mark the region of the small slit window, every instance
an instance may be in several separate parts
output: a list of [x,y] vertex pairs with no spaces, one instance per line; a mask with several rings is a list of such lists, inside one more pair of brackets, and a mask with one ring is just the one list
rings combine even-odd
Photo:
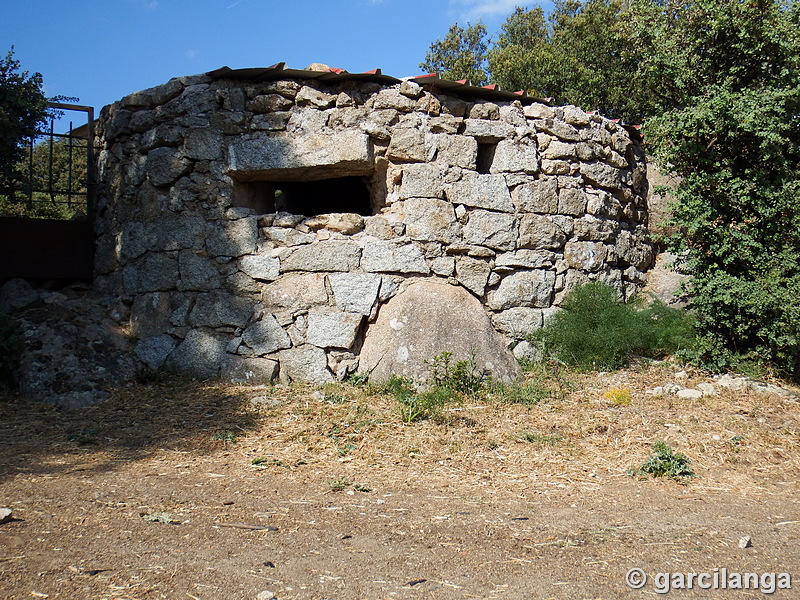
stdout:
[[497,145],[496,143],[479,143],[478,145],[476,165],[478,173],[485,174],[490,173],[494,158]]
[[259,214],[283,212],[310,217],[322,214],[335,213],[355,213],[365,216],[372,215],[369,190],[363,177],[349,176],[345,177],[307,181],[266,181],[236,182],[233,200],[233,205],[255,209]]

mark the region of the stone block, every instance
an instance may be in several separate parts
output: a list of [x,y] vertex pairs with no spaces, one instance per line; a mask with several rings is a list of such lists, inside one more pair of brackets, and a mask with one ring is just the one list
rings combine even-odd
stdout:
[[445,191],[447,199],[454,204],[462,204],[466,206],[511,213],[514,209],[510,193],[503,176],[499,174],[479,174],[471,172],[465,172],[460,180],[448,185]]
[[280,271],[280,262],[279,258],[263,254],[256,254],[242,257],[239,262],[239,269],[248,276],[254,279],[264,281],[273,281],[279,277]]
[[402,180],[399,193],[400,200],[415,197],[428,198],[444,198],[443,175],[439,166],[435,164],[419,163],[405,165],[402,168]]
[[473,258],[468,256],[461,256],[456,259],[455,264],[455,268],[456,278],[464,287],[473,292],[476,296],[481,297],[484,295],[491,269],[487,261]]
[[291,346],[291,342],[289,336],[286,332],[279,324],[273,315],[269,314],[263,316],[260,320],[250,324],[244,331],[242,335],[242,341],[250,348],[251,348],[256,356],[263,356]]
[[178,149],[167,147],[161,147],[152,149],[147,155],[147,159],[145,168],[145,172],[148,179],[153,186],[160,187],[172,184],[179,178],[189,172],[192,164],[190,160],[184,157]]
[[520,217],[519,230],[519,244],[521,248],[540,249],[557,249],[563,246],[566,239],[565,233],[557,224],[554,220],[547,215],[525,214]]
[[165,364],[172,370],[187,374],[202,380],[213,378],[219,375],[223,358],[226,356],[226,348],[229,340],[225,335],[201,329],[191,329],[184,339],[169,356]]
[[512,196],[513,202],[519,212],[524,212],[554,214],[559,212],[558,199],[557,179],[551,178],[547,178],[516,186],[512,192]]
[[370,316],[381,286],[381,276],[370,273],[334,273],[327,276],[337,306],[344,311]]
[[490,171],[492,173],[519,172],[534,174],[539,172],[539,156],[535,140],[526,139],[522,141],[514,140],[503,140],[498,143],[495,149]]
[[218,221],[209,223],[206,241],[206,247],[209,255],[216,256],[238,257],[255,252],[258,240],[257,217],[248,217],[231,221]]
[[160,369],[164,364],[167,358],[177,345],[177,343],[171,336],[164,334],[141,338],[134,347],[134,353],[139,360],[149,368],[153,370]]
[[248,358],[226,354],[221,363],[220,376],[224,380],[237,385],[263,385],[272,383],[278,375],[279,363],[275,360],[264,358]]
[[198,294],[193,308],[188,317],[189,324],[194,327],[223,327],[227,326],[238,327],[245,327],[253,312],[254,302],[247,298],[243,298],[221,291],[213,291],[213,292]]
[[302,180],[309,177],[317,179],[327,177],[362,176],[371,175],[373,168],[372,147],[368,135],[359,131],[343,131],[331,133],[321,133],[317,131],[314,135],[290,136],[286,134],[265,134],[250,139],[240,138],[229,143],[227,171],[239,178],[276,178],[280,180]]
[[406,225],[406,233],[411,239],[419,241],[436,241],[446,243],[452,243],[458,240],[460,232],[460,225],[456,219],[454,209],[451,203],[433,198],[410,198],[402,202]]
[[327,366],[327,359],[325,351],[315,346],[309,345],[305,345],[281,351],[277,356],[280,363],[280,379],[284,382],[296,381],[300,382],[321,383],[332,381],[333,377]]
[[419,273],[427,275],[430,271],[420,248],[413,244],[405,244],[372,238],[368,238],[364,243],[364,247],[361,264],[364,271],[373,272]]
[[292,273],[282,276],[277,280],[264,286],[263,295],[263,304],[270,310],[278,309],[299,311],[306,310],[313,306],[328,304],[328,296],[325,285],[325,275],[318,273]]
[[463,230],[463,238],[466,243],[484,246],[498,250],[511,250],[516,247],[519,233],[517,222],[513,215],[481,210],[476,210],[469,213],[469,219]]
[[351,271],[358,268],[361,255],[361,250],[357,243],[349,240],[326,240],[303,246],[297,247],[282,263],[281,267],[284,272],[293,271],[327,271],[332,272]]
[[487,302],[490,309],[498,311],[518,307],[533,307],[544,308],[550,306],[555,282],[555,272],[547,270],[532,270],[512,273],[503,277],[497,289],[488,291]]
[[541,328],[543,324],[543,314],[542,309],[526,307],[516,307],[504,310],[501,312],[493,314],[491,318],[495,328],[515,339],[521,340],[536,330]]
[[365,315],[340,311],[328,312],[313,310],[308,313],[306,339],[308,343],[321,348],[341,348],[348,349],[352,347],[355,341],[358,330]]
[[428,141],[426,134],[418,129],[401,129],[395,131],[392,135],[391,140],[386,155],[388,159],[398,162],[428,162],[432,160],[436,149],[432,141]]

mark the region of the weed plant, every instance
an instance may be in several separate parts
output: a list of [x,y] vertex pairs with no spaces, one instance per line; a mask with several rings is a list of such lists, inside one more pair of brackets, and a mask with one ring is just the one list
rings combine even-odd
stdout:
[[681,483],[686,483],[691,479],[697,477],[690,465],[691,461],[687,456],[682,453],[676,453],[663,441],[656,441],[653,446],[653,451],[646,461],[636,470],[631,474],[638,475],[649,475],[655,477],[665,477]]
[[624,367],[632,356],[639,355],[654,357],[666,356],[693,344],[693,318],[680,309],[674,309],[657,300],[645,307],[639,300],[626,304],[618,300],[616,289],[602,282],[593,282],[577,287],[567,295],[562,305],[562,310],[553,315],[544,328],[535,333],[531,339],[544,345],[546,352],[567,364],[581,369],[612,370]]
[[564,440],[564,436],[557,434],[542,434],[534,431],[524,430],[514,435],[512,439],[538,445],[553,445]]
[[446,351],[434,357],[431,361],[425,361],[429,368],[430,381],[435,388],[444,388],[470,397],[474,397],[484,390],[489,378],[483,373],[478,371],[474,353],[469,359],[452,362],[452,353]]

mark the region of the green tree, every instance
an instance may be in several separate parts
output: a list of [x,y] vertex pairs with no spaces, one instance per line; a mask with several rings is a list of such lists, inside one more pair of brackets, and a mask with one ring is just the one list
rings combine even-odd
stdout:
[[487,79],[486,66],[488,48],[487,31],[485,26],[482,22],[472,25],[468,25],[466,29],[457,24],[453,24],[444,38],[436,41],[432,44],[426,54],[425,61],[420,64],[420,68],[425,71],[438,73],[442,78],[450,80],[458,80],[467,79],[474,85],[484,85]]
[[86,200],[87,184],[87,140],[78,138],[52,138],[46,137],[33,145],[24,147],[25,155],[15,167],[18,179],[13,193],[6,196],[0,195],[0,216],[21,216],[37,218],[69,219],[74,217],[76,211],[87,212]]
[[552,61],[549,52],[550,34],[544,11],[539,7],[529,10],[517,7],[502,26],[501,32],[493,48],[488,53],[488,64],[492,82],[506,89],[517,90],[525,90],[535,95],[544,95],[547,86],[543,77]]
[[547,96],[552,96],[558,104],[574,104],[588,110],[597,110],[608,117],[620,117],[637,124],[641,122],[641,115],[638,111],[638,91],[634,77],[638,58],[619,28],[622,18],[627,12],[627,4],[622,0],[556,0],[550,19],[552,32],[550,42],[544,53],[549,62],[541,76],[546,83]]
[[660,160],[685,176],[678,188],[673,220],[680,230],[672,239],[673,248],[685,255],[683,268],[694,276],[690,290],[704,336],[699,359],[712,368],[735,366],[742,357],[775,366],[785,374],[800,379],[800,2],[767,0],[705,0],[656,2],[641,0],[634,2],[627,26],[631,41],[648,49],[639,62],[637,81],[649,91],[644,130],[647,141]]
[[438,40],[431,45],[422,68],[439,72],[447,79],[468,79],[481,84],[490,81],[510,90],[525,90],[533,95],[553,98],[557,104],[576,104],[587,110],[598,110],[609,116],[619,116],[629,119],[635,115],[635,94],[631,94],[632,74],[636,66],[636,59],[628,49],[628,38],[620,34],[618,28],[621,17],[626,11],[623,0],[556,0],[553,11],[547,16],[540,7],[528,9],[517,7],[504,23],[496,41],[487,43],[485,27],[481,24],[464,29],[454,24],[443,40]]
[[42,90],[43,82],[41,74],[37,73],[30,74],[26,71],[19,72],[20,64],[13,57],[13,45],[4,59],[0,59],[0,190],[10,189],[16,177],[16,167],[24,156],[24,148],[20,145],[23,140],[30,140],[34,138],[37,130],[44,124],[49,115],[48,108],[48,101]]

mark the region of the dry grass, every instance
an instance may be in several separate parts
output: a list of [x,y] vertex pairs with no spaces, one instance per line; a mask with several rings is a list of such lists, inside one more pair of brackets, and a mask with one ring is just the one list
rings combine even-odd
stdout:
[[[18,402],[4,426],[7,441],[30,447],[32,441],[43,448],[61,447],[67,452],[103,450],[110,460],[130,460],[163,449],[200,453],[228,452],[254,469],[277,471],[300,478],[309,471],[353,482],[365,477],[408,480],[428,474],[454,475],[466,481],[490,478],[509,486],[564,482],[595,484],[610,478],[628,477],[627,471],[642,464],[658,439],[689,456],[699,477],[690,487],[736,489],[745,494],[759,494],[800,476],[800,405],[771,395],[720,390],[719,395],[695,400],[648,395],[646,390],[674,381],[674,369],[664,363],[621,372],[569,374],[569,389],[532,405],[508,404],[488,397],[447,406],[437,418],[410,424],[401,422],[396,401],[369,388],[342,384],[321,386],[299,385],[254,388],[175,382],[119,390],[112,401],[87,409],[62,413],[54,419],[55,409]],[[681,384],[690,385],[708,379],[698,372]],[[628,392],[631,403],[618,402]],[[276,405],[262,404],[266,397]]]

